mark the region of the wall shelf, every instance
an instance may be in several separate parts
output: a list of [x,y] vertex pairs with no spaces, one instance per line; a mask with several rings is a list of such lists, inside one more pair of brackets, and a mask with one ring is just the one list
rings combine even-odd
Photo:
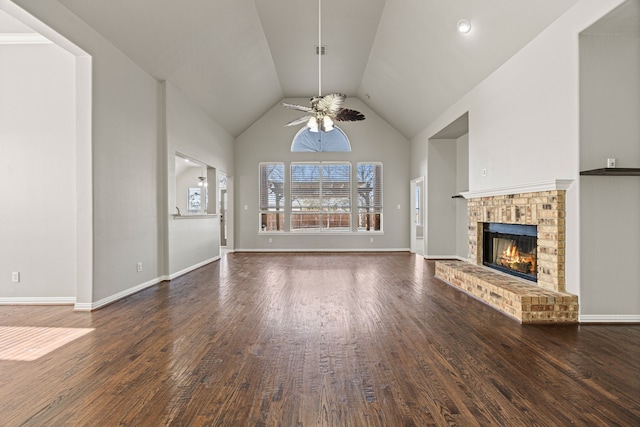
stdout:
[[601,168],[597,169],[582,171],[581,170],[580,175],[587,176],[640,176],[640,168]]

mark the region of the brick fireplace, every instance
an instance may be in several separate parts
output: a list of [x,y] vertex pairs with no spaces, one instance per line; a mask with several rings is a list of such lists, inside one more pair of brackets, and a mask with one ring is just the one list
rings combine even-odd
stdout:
[[538,286],[550,290],[563,292],[565,288],[565,190],[553,190],[527,193],[481,197],[468,200],[469,238],[469,261],[475,264],[482,265],[482,223],[496,223],[530,225],[538,225],[538,245],[537,249],[538,259]]
[[[463,194],[468,201],[469,239],[469,262],[451,261],[437,261],[436,266],[436,276],[524,323],[576,323],[578,318],[578,297],[565,292],[565,195],[570,181],[554,181],[539,188],[533,187],[537,191],[511,192],[507,189],[492,192]],[[537,284],[529,281],[489,269],[483,265],[483,230],[487,223],[537,225]]]

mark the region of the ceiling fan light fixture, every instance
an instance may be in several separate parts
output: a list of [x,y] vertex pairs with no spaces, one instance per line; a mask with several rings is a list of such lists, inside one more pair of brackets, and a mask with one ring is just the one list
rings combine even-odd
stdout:
[[311,132],[318,132],[319,128],[318,127],[318,123],[315,117],[313,116],[311,117],[310,117],[307,123],[307,127],[309,128]]
[[328,132],[334,130],[333,121],[329,116],[324,116],[323,119],[323,128],[325,132]]
[[471,24],[469,20],[467,19],[462,19],[458,21],[457,26],[458,31],[462,33],[469,33],[471,29]]

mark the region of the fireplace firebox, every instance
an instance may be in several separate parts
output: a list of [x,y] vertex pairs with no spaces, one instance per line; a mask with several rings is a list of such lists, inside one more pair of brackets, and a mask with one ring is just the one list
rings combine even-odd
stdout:
[[532,281],[537,283],[537,226],[533,225],[505,224],[501,223],[483,223],[483,264],[491,268]]

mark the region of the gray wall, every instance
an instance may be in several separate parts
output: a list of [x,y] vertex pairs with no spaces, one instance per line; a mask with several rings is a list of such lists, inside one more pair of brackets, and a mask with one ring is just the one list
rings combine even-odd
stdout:
[[[10,303],[31,302],[74,303],[76,294],[76,179],[75,160],[76,156],[75,137],[75,63],[72,55],[54,44],[31,44],[27,45],[0,45],[0,200],[0,300]],[[20,283],[11,283],[11,272],[20,272]]]
[[[167,170],[167,213],[172,214],[176,213],[177,199],[175,168],[175,153],[179,152],[215,169],[226,173],[228,177],[233,177],[233,164],[234,142],[232,137],[198,107],[189,101],[179,90],[169,83],[165,83],[166,100]],[[217,178],[209,181],[209,199],[216,216],[200,218],[178,218],[168,215],[168,263],[167,272],[171,277],[220,257],[220,221],[217,212]],[[196,173],[201,174],[199,168]]]
[[447,258],[456,257],[466,259],[468,255],[468,230],[467,207],[466,199],[451,197],[468,190],[469,141],[468,133],[456,139],[430,139],[428,145],[428,167],[426,200],[427,206],[426,222],[427,226],[427,247],[426,258]]
[[[366,121],[351,123],[337,123],[349,139],[353,151],[349,153],[290,153],[291,144],[296,132],[303,126],[284,127],[285,124],[301,114],[277,104],[236,140],[235,194],[236,200],[236,250],[409,250],[409,145],[406,139],[357,99],[347,98],[346,106],[365,113]],[[258,233],[258,166],[260,162],[284,161],[287,169],[292,161],[319,161],[351,161],[354,168],[356,162],[383,162],[383,234],[351,233],[345,235],[338,234]],[[308,105],[308,99],[287,99],[286,102]]]
[[[82,125],[91,135],[90,148],[81,148],[92,153],[92,177],[75,183],[75,187],[91,180],[93,197],[92,210],[86,214],[92,215],[93,235],[93,275],[91,283],[78,283],[76,307],[81,303],[83,309],[103,304],[158,280],[162,271],[160,264],[163,242],[159,235],[161,216],[161,199],[159,195],[160,158],[162,154],[159,142],[160,134],[158,82],[139,67],[96,32],[59,3],[50,1],[16,0],[16,4],[23,8],[56,32],[91,56],[91,113],[80,111]],[[136,272],[137,262],[143,262],[143,271]],[[91,117],[90,123],[85,123],[85,117]],[[80,290],[90,286],[91,292]],[[76,269],[85,268],[77,264]]]
[[[607,315],[637,315],[640,311],[640,280],[637,266],[640,259],[640,176],[615,177],[581,176],[580,184],[581,311],[583,315],[606,320]],[[640,36],[636,34],[592,34],[580,36],[580,165],[582,170],[606,167],[607,158],[616,158],[618,167],[640,167]]]
[[425,232],[426,246],[425,256],[429,258],[436,257],[453,257],[456,253],[456,199],[452,198],[457,192],[457,148],[455,139],[435,139],[428,142],[428,170],[426,182],[426,228]]
[[[35,16],[42,31],[57,33],[91,57],[90,82],[83,82],[91,85],[90,106],[78,112],[80,124],[74,122],[76,132],[85,130],[90,136],[90,147],[76,146],[76,155],[91,153],[92,177],[78,177],[78,181],[60,183],[59,191],[67,196],[91,181],[93,199],[91,208],[82,207],[86,222],[93,225],[93,241],[87,251],[93,250],[93,276],[75,286],[76,309],[91,309],[156,283],[164,278],[169,271],[169,255],[168,208],[174,201],[169,199],[167,179],[167,151],[177,139],[180,147],[198,147],[185,152],[225,171],[233,173],[233,139],[195,106],[175,93],[165,97],[162,84],[144,71],[90,27],[56,1],[15,0],[16,4]],[[185,232],[176,234],[178,240],[189,242],[189,234],[202,236],[187,226]],[[12,264],[32,264],[32,257],[25,255]],[[57,248],[65,256],[77,256],[71,248]],[[46,209],[57,209],[59,204],[66,205],[62,196]],[[84,269],[90,270],[90,262],[75,266],[76,274]],[[39,245],[46,242],[44,232],[33,238]],[[187,256],[178,261],[191,266],[197,262]],[[87,194],[76,194],[76,206]],[[136,272],[137,262],[143,262],[143,271]],[[207,248],[217,247],[212,237]],[[196,259],[203,256],[212,256],[201,250]],[[176,212],[174,204],[169,212]],[[8,266],[13,272],[17,267]],[[41,298],[46,292],[39,292]]]
[[[469,136],[466,134],[457,139],[456,144],[456,195],[469,190]],[[456,255],[460,258],[467,260],[469,251],[468,220],[467,200],[463,198],[456,198]]]

